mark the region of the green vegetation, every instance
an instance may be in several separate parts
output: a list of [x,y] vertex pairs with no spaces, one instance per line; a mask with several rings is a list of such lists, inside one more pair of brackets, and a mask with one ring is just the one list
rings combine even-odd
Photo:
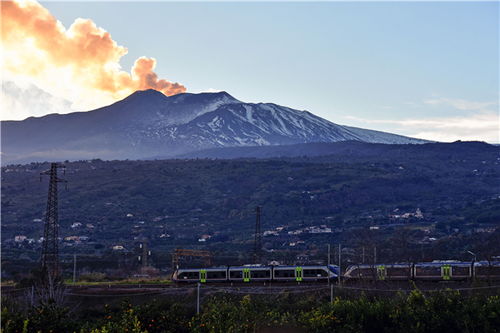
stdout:
[[465,297],[457,292],[447,291],[425,296],[416,290],[407,295],[400,294],[391,298],[370,298],[363,296],[353,299],[337,298],[331,303],[323,297],[284,294],[280,296],[253,296],[213,295],[204,299],[201,314],[195,315],[192,300],[176,301],[156,300],[134,306],[127,302],[117,307],[104,306],[100,311],[95,307],[69,311],[69,308],[59,308],[55,306],[38,307],[24,312],[9,302],[2,302],[2,332],[90,332],[95,333],[150,332],[272,332],[279,329],[289,332],[403,332],[417,333],[445,332],[500,332],[500,296],[483,296]]

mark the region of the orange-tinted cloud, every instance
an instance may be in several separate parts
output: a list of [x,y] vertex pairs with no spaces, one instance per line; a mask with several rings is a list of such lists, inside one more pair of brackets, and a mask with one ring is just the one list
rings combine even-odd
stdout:
[[119,63],[121,58],[127,53],[127,49],[117,44],[112,38],[110,33],[99,27],[92,21],[88,19],[78,19],[67,29],[45,8],[35,1],[1,1],[2,29],[2,46],[4,53],[4,62],[2,66],[11,73],[45,80],[56,77],[66,85],[71,84],[87,91],[98,91],[114,98],[120,98],[136,90],[152,88],[160,91],[169,96],[187,91],[183,85],[158,78],[154,70],[157,61],[152,58],[141,57],[135,61],[130,73],[122,70]]

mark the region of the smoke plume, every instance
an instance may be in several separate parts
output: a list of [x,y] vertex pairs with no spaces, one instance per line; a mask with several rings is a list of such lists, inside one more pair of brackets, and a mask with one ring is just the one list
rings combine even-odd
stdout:
[[67,30],[46,8],[34,1],[1,1],[2,50],[4,54],[2,68],[12,75],[35,79],[37,84],[51,93],[74,101],[91,96],[97,96],[114,100],[121,98],[136,90],[152,88],[162,92],[168,96],[184,92],[186,88],[178,83],[173,83],[165,79],[160,79],[154,71],[157,61],[153,58],[141,57],[136,60],[130,73],[121,69],[120,60],[127,52],[126,48],[117,44],[108,32],[97,26],[92,20],[78,18]]

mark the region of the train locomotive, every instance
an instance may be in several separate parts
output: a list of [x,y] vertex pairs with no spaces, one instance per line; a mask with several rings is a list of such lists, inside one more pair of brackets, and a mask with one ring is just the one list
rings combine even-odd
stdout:
[[383,264],[369,265],[352,265],[347,268],[345,273],[341,275],[339,266],[333,265],[291,265],[287,266],[275,265],[252,265],[204,268],[179,268],[175,270],[172,277],[172,281],[191,283],[198,282],[203,283],[220,282],[241,283],[260,282],[312,282],[336,280],[340,277],[346,281],[406,281],[410,280],[419,281],[453,281],[482,280],[500,280],[500,261],[490,262],[486,261],[472,262],[448,261],[434,261],[432,262]]

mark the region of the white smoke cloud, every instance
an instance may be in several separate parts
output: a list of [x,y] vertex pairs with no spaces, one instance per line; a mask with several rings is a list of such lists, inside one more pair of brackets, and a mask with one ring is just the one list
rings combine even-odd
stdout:
[[22,120],[31,116],[41,116],[52,113],[67,113],[75,111],[71,106],[71,102],[61,98],[55,97],[31,83],[16,83],[12,81],[3,81],[0,96],[1,120]]
[[109,32],[97,26],[92,20],[77,18],[68,29],[39,3],[31,0],[21,1],[2,1],[1,16],[1,30],[2,71],[17,80],[28,80],[54,96],[70,100],[76,109],[89,109],[109,104],[130,94],[137,90],[155,89],[169,96],[187,91],[183,85],[159,78],[154,71],[157,61],[153,58],[141,57],[136,60],[130,72],[121,69],[120,60],[129,51],[113,40]]

